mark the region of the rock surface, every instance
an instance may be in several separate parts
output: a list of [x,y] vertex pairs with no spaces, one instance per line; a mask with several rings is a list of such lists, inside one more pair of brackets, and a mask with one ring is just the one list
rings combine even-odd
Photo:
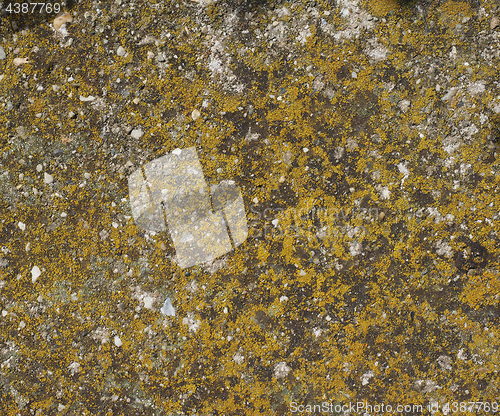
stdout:
[[[0,414],[205,415],[288,415],[297,406],[354,402],[429,405],[449,402],[495,402],[499,398],[500,298],[500,166],[498,155],[500,120],[498,1],[363,0],[315,1],[83,1],[56,14],[0,18]],[[133,222],[128,191],[128,178],[147,163],[170,152],[179,158],[187,147],[195,147],[209,185],[230,179],[241,188],[250,234],[242,244],[212,263],[179,270],[169,232],[147,232]]]

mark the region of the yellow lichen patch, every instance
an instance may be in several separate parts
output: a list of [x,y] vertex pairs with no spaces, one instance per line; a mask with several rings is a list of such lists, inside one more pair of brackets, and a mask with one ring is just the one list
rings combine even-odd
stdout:
[[[489,23],[496,6],[488,0],[478,9],[463,2],[448,2],[436,8],[427,2],[356,2],[214,2],[209,6],[187,2],[165,4],[157,0],[134,5],[122,1],[96,8],[91,2],[79,3],[65,39],[43,25],[17,31],[15,38],[0,26],[6,57],[0,82],[0,164],[0,287],[1,375],[6,381],[0,396],[0,406],[17,415],[27,411],[51,413],[280,415],[290,413],[291,404],[356,401],[429,404],[429,400],[492,400],[498,397],[498,312],[498,164],[494,130],[498,106],[496,82],[497,56]],[[195,145],[209,184],[232,179],[242,190],[250,235],[241,245],[212,263],[179,269],[168,231],[149,233],[133,221],[126,180],[133,171],[165,153]],[[474,261],[460,257],[473,242],[484,248]],[[176,313],[172,317],[159,311],[168,297]],[[16,67],[11,60],[28,56],[29,62]]]
[[472,14],[471,6],[469,2],[465,2],[450,0],[439,6],[436,10],[439,16],[440,22],[446,27],[454,28],[458,23],[463,23],[463,18],[470,18]]
[[499,301],[496,294],[500,293],[500,285],[497,274],[487,271],[483,273],[473,273],[468,282],[466,290],[464,291],[463,298],[466,303],[474,309],[478,309],[484,305],[497,305]]
[[401,0],[386,0],[388,1],[380,0],[375,0],[371,1],[366,1],[362,3],[373,14],[378,17],[383,17],[392,12],[398,11],[401,5]]

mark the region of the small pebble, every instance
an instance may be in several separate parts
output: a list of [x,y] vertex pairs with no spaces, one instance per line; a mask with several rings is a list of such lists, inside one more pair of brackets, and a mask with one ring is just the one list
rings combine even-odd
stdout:
[[351,76],[352,74],[352,78],[357,78],[357,76],[358,76],[356,72],[352,72]]
[[4,60],[6,58],[6,54],[4,49],[1,45],[0,48],[0,60]]
[[175,308],[174,308],[170,299],[171,298],[167,298],[162,308],[161,307],[161,312],[163,315],[170,316],[175,316]]
[[47,184],[49,184],[53,182],[53,178],[52,175],[51,175],[46,172],[44,174],[44,182]]
[[496,16],[492,17],[490,25],[490,26],[492,30],[498,27],[500,23],[500,19]]
[[13,62],[15,66],[19,66],[21,65],[29,62],[28,59],[29,58],[15,58],[14,57]]
[[441,100],[444,101],[451,101],[455,96],[458,91],[458,89],[457,87],[453,87],[448,90],[448,91],[442,98]]
[[120,338],[117,336],[114,337],[114,342],[117,347],[118,347],[122,346],[122,342]]
[[195,108],[192,112],[191,116],[194,121],[200,117],[200,112],[196,109]]
[[68,22],[72,22],[73,18],[72,17],[69,13],[66,12],[61,15],[56,17],[53,22],[53,25],[54,29],[59,30],[64,24]]
[[64,144],[70,143],[74,140],[72,138],[65,135],[61,135],[61,142]]
[[410,101],[405,99],[406,100],[403,100],[399,101],[398,106],[400,110],[404,113],[406,113],[408,110],[411,104]]
[[41,271],[38,266],[34,266],[31,271],[32,275],[32,283],[35,283],[38,278],[41,274]]
[[154,298],[150,296],[145,296],[143,300],[144,303],[144,307],[147,309],[152,309],[152,307],[154,303]]
[[67,217],[67,213],[65,212],[63,212],[60,214],[62,218],[66,218]]
[[80,101],[84,102],[93,101],[95,100],[95,97],[91,95],[87,97],[85,97],[81,95],[79,97]]
[[91,175],[91,174],[87,172],[85,173],[84,174],[84,178],[86,179],[90,179]]
[[22,222],[18,222],[18,227],[23,231],[26,229],[26,225]]
[[41,172],[43,168],[44,167],[40,164],[39,163],[36,167],[36,170],[39,172]]
[[149,51],[147,53],[147,58],[151,60],[152,59],[154,58],[155,54],[153,52]]
[[126,50],[121,46],[119,46],[117,50],[117,55],[121,57],[125,56],[126,54]]
[[132,131],[130,134],[132,138],[137,139],[141,138],[143,136],[143,132],[141,128],[137,128],[133,130]]

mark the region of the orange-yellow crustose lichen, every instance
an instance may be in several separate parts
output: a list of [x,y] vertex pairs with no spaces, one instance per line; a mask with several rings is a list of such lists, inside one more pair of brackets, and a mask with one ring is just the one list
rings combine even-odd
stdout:
[[[0,407],[7,414],[22,414],[30,409],[48,413],[65,405],[61,412],[131,414],[147,411],[187,414],[287,414],[290,402],[310,403],[370,400],[424,404],[449,397],[459,400],[492,400],[497,397],[498,329],[491,311],[498,305],[498,243],[491,231],[500,228],[494,207],[498,206],[498,161],[486,154],[490,107],[498,95],[493,84],[498,66],[485,64],[481,49],[469,54],[474,42],[461,37],[464,26],[476,37],[490,26],[485,16],[494,11],[494,2],[481,2],[486,13],[478,13],[470,3],[449,1],[426,9],[428,32],[421,15],[398,2],[361,2],[361,8],[379,19],[359,37],[336,39],[331,33],[356,29],[339,9],[321,1],[272,3],[234,12],[249,34],[233,29],[228,5],[217,2],[203,9],[193,4],[153,2],[163,13],[148,6],[104,5],[94,25],[84,23],[97,13],[91,2],[81,3],[67,29],[74,44],[62,47],[52,41],[45,26],[5,36],[6,61],[1,61],[0,94],[21,108],[14,117],[1,113],[3,165],[10,173],[0,177],[1,203],[0,233],[10,267],[0,268],[1,292],[2,373],[10,383],[0,394]],[[198,146],[208,178],[233,179],[244,188],[245,205],[258,211],[255,227],[246,242],[223,260],[222,267],[177,270],[163,235],[144,236],[133,222],[127,203],[126,176],[141,164],[178,147]],[[453,255],[466,247],[459,237],[472,234],[489,252],[487,267],[458,275]],[[450,154],[443,145],[472,123],[478,128],[475,138]],[[177,316],[166,318],[158,313],[159,305],[168,295],[173,298]],[[370,58],[368,39],[375,40],[387,57],[379,61]],[[485,81],[485,94],[472,94],[463,76],[470,76],[470,83]],[[12,51],[17,47],[32,63],[14,66]],[[145,134],[135,142],[126,134],[139,125]],[[451,100],[440,100],[452,86],[460,89]],[[30,276],[34,264],[43,271],[34,284]],[[153,309],[145,307],[143,292],[154,298]],[[109,110],[109,125],[102,129],[101,114]],[[53,147],[62,147],[65,156],[54,160]],[[117,57],[118,38],[129,55]],[[45,170],[54,176],[52,185],[42,182]],[[158,40],[138,45],[147,33]],[[57,63],[52,72],[44,69],[50,59]],[[164,63],[156,59],[161,51],[169,58]],[[454,62],[449,56],[453,45],[458,51]],[[137,39],[128,30],[135,20]],[[376,216],[360,208],[378,208]],[[154,21],[168,15],[160,28]],[[281,24],[289,37],[280,39]],[[93,101],[81,101],[79,97],[98,97]],[[44,54],[30,52],[37,45]],[[21,124],[28,133],[15,132]],[[26,223],[25,233],[15,224]],[[358,18],[352,6],[348,16]]]

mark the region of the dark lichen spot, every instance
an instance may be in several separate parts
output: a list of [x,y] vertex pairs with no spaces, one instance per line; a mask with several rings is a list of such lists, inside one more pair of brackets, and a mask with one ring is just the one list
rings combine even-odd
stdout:
[[464,239],[464,247],[460,250],[455,253],[454,257],[454,261],[455,265],[460,272],[467,272],[472,269],[481,269],[485,267],[488,262],[488,252],[486,248],[479,243]]

